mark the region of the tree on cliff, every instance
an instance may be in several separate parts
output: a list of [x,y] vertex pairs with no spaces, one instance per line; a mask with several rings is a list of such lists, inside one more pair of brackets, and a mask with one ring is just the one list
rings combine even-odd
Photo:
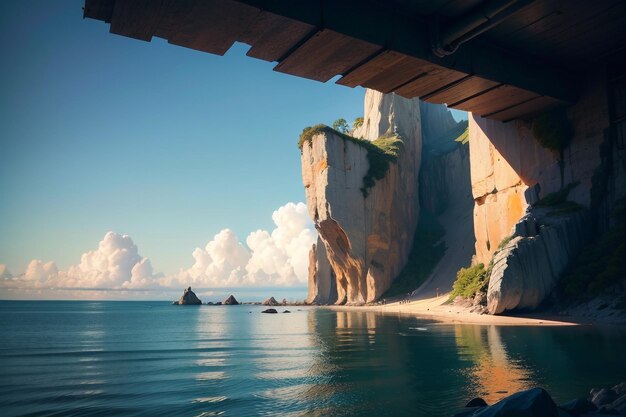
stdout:
[[347,134],[350,130],[350,128],[348,124],[345,119],[341,118],[335,121],[332,126],[334,130],[338,131],[342,133]]

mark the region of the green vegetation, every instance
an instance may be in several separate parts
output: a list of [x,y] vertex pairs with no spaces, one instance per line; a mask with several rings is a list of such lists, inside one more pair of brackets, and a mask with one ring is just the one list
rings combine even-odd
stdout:
[[455,139],[455,141],[465,145],[465,144],[469,143],[469,128],[466,122],[466,126],[462,133]]
[[395,162],[403,148],[403,140],[398,136],[392,134],[387,136],[383,136],[373,141],[359,140],[359,144],[366,147],[369,166],[368,171],[363,179],[363,187],[360,189],[364,197],[368,197],[369,189],[375,185],[375,181],[384,178],[389,168],[390,162]]
[[[499,244],[496,250],[496,253],[502,250],[515,236],[516,235],[511,235],[509,236],[504,238]],[[494,254],[495,256],[495,253]]]
[[560,282],[560,291],[569,297],[583,298],[595,295],[626,278],[626,199],[620,199],[616,204],[612,213],[613,227],[603,234],[585,246],[579,253],[574,262],[563,276]]
[[367,152],[369,167],[368,171],[363,179],[363,187],[360,189],[364,197],[368,196],[369,190],[375,183],[375,181],[384,178],[389,168],[389,164],[396,161],[403,148],[403,142],[400,136],[394,134],[388,135],[384,135],[373,141],[355,138],[333,129],[323,124],[319,124],[314,126],[303,129],[299,139],[298,145],[301,151],[304,143],[311,141],[312,137],[319,133],[331,133],[365,148]]
[[383,294],[383,298],[405,295],[414,290],[426,280],[434,268],[444,255],[446,249],[445,243],[441,240],[445,233],[444,229],[437,221],[436,217],[423,209],[420,214],[420,219],[414,236],[413,245],[407,263],[400,273],[393,282],[390,288]]
[[336,120],[333,124],[333,129],[344,134],[345,134],[349,133],[350,129],[348,124],[345,119],[341,118]]
[[573,135],[573,129],[564,109],[558,109],[551,111],[542,113],[535,117],[532,122],[532,129],[533,135],[543,148],[561,152],[569,143]]
[[354,120],[353,125],[353,129],[355,129],[359,128],[363,125],[364,121],[364,118],[362,117],[358,117]]
[[456,280],[453,285],[453,289],[449,296],[451,300],[457,296],[461,296],[465,298],[471,298],[478,292],[486,291],[491,270],[490,266],[486,270],[483,263],[478,264],[467,268],[462,268],[458,271]]

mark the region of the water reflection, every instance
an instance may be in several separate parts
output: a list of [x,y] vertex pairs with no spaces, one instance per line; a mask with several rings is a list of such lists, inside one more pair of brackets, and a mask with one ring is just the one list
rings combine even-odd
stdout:
[[497,401],[510,393],[530,388],[536,383],[532,370],[513,360],[509,356],[500,334],[500,326],[481,326],[455,325],[454,329],[460,357],[466,357],[475,364],[467,370],[468,377],[474,384],[473,392],[490,403]]

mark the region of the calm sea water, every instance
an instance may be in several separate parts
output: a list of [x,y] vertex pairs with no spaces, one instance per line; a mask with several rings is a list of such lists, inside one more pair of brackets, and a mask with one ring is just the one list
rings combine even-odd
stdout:
[[248,306],[172,306],[164,302],[0,302],[0,416],[76,416],[81,415],[152,416],[224,416],[377,415],[446,416],[476,395],[494,401],[516,390],[539,385],[548,389],[557,401],[585,395],[590,387],[611,385],[626,378],[626,332],[615,328],[565,327],[555,328],[446,325],[423,319],[356,312],[346,312],[290,307],[292,314],[260,315],[261,308]]

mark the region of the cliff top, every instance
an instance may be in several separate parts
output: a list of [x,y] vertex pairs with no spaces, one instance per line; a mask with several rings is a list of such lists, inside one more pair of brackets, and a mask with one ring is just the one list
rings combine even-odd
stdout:
[[374,185],[375,181],[384,178],[388,170],[390,162],[396,162],[398,157],[404,148],[404,142],[400,135],[393,133],[384,134],[375,140],[371,141],[364,139],[356,138],[335,130],[328,126],[323,124],[316,125],[304,128],[299,138],[298,144],[300,151],[306,142],[310,142],[315,135],[320,134],[332,134],[337,136],[344,140],[351,142],[366,149],[369,166],[367,174],[363,177],[363,186],[361,190],[365,198],[368,196],[368,190]]

